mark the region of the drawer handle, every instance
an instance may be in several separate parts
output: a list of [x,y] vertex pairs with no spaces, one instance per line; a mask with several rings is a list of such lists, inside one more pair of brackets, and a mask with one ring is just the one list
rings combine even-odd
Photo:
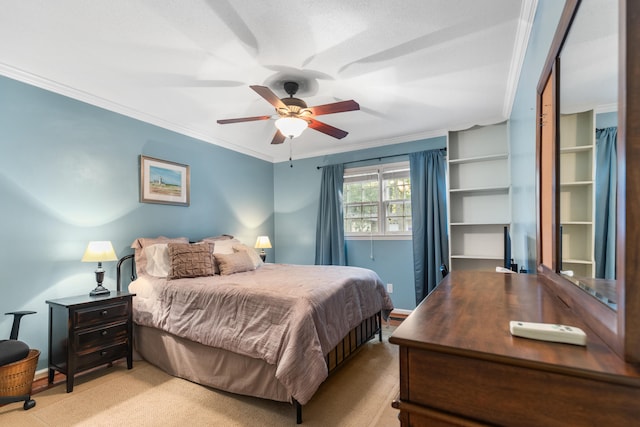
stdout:
[[101,333],[102,336],[106,336],[108,333],[108,331],[107,330],[103,330]]
[[108,353],[108,352],[103,350],[103,351],[100,352],[100,355],[103,357],[107,355]]
[[106,316],[108,314],[108,310],[103,310],[101,313],[102,316]]

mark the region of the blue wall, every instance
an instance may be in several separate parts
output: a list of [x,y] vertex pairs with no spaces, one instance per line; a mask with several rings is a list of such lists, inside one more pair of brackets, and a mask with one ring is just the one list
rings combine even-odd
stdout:
[[[159,235],[184,236],[194,239],[225,233],[233,234],[251,245],[259,234],[274,235],[273,201],[273,164],[191,138],[0,76],[0,195],[2,202],[0,213],[0,313],[17,310],[35,310],[37,315],[24,317],[19,338],[43,351],[39,365],[46,366],[48,315],[45,300],[87,293],[95,286],[94,264],[81,263],[80,259],[89,240],[111,240],[119,257],[131,252],[130,245],[137,236],[155,237]],[[191,169],[191,206],[185,207],[139,203],[139,158],[141,154],[189,165]],[[107,288],[115,289],[115,262],[105,263]],[[0,315],[0,337],[7,338],[11,327],[11,317]]]
[[[346,166],[359,166],[408,160],[407,153],[446,147],[446,137],[441,136],[427,139],[308,159],[294,160],[291,168],[289,162],[276,163],[274,169],[274,185],[275,229],[277,245],[276,262],[282,262],[304,264],[313,264],[315,257],[315,240],[321,173],[316,167],[347,162],[357,162]],[[414,284],[412,240],[373,240],[374,259],[370,258],[372,243],[368,240],[347,240],[347,261],[349,265],[370,268],[378,273],[384,283],[392,283],[394,287],[391,298],[396,308],[410,310],[416,307]],[[381,160],[359,162],[359,160],[399,154],[399,156]]]
[[536,270],[536,222],[537,218],[536,189],[536,103],[537,85],[564,5],[564,1],[548,0],[539,0],[535,18],[510,118],[510,143],[512,202],[511,228],[512,254],[515,262],[532,272]]
[[607,113],[602,113],[596,114],[596,128],[618,127],[618,112],[609,112]]

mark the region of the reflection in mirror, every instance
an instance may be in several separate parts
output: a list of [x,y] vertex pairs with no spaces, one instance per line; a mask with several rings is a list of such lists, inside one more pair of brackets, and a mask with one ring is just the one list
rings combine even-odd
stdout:
[[614,309],[616,305],[615,263],[616,213],[615,207],[616,187],[617,92],[618,84],[618,13],[617,0],[582,0],[560,55],[560,194],[559,200],[560,224],[560,253],[557,265],[561,274]]

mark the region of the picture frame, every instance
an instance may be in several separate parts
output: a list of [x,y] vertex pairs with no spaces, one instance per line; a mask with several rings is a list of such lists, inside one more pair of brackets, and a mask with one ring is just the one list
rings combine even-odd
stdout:
[[140,158],[140,202],[184,206],[190,206],[190,166],[169,161],[141,155]]

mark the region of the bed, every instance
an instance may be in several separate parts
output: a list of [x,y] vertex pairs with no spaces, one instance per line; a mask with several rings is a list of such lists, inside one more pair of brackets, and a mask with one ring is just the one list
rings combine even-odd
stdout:
[[394,307],[378,275],[371,270],[355,267],[331,266],[310,266],[263,263],[255,251],[230,236],[223,235],[205,239],[194,244],[183,238],[139,238],[131,245],[135,252],[121,259],[118,265],[118,289],[121,285],[122,269],[126,262],[131,262],[131,282],[127,288],[137,296],[133,299],[134,341],[136,350],[141,357],[172,375],[226,391],[295,404],[297,423],[302,422],[302,406],[309,401],[322,382],[363,344],[377,335],[381,341],[381,323]]

